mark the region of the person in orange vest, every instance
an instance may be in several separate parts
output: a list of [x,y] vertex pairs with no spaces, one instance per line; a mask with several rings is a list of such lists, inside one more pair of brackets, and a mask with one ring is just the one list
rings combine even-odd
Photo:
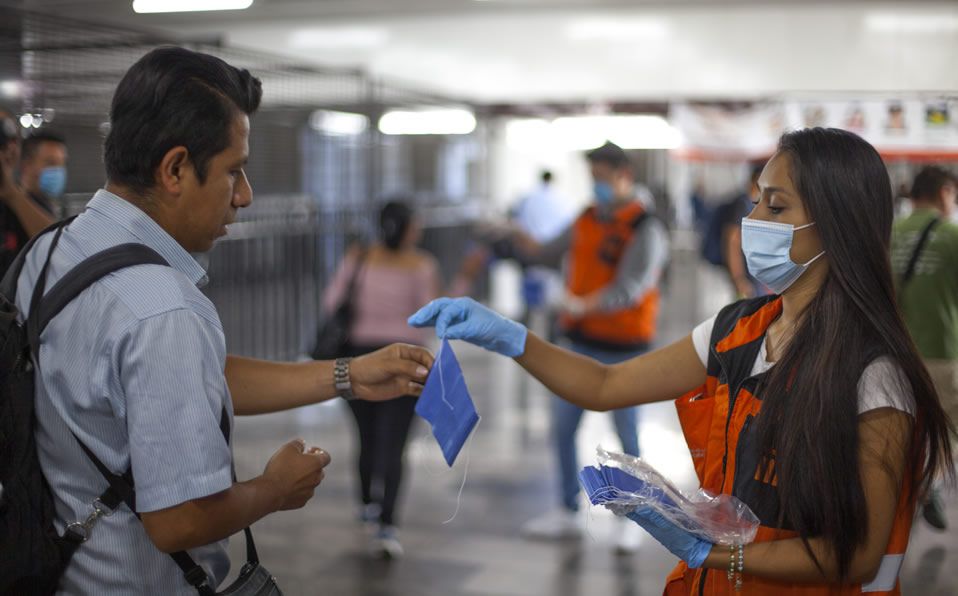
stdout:
[[[559,329],[571,350],[607,364],[622,362],[647,351],[655,337],[659,304],[658,281],[668,259],[668,236],[664,224],[652,215],[639,197],[632,166],[624,150],[610,141],[586,154],[594,184],[594,200],[561,235],[544,245],[538,245],[525,237],[518,242],[519,256],[526,263],[560,267],[564,258],[566,267],[565,296],[560,308]],[[553,404],[553,430],[557,450],[561,498],[560,507],[528,522],[521,528],[524,535],[536,538],[561,538],[581,535],[583,525],[578,503],[580,490],[575,435],[584,410],[577,405],[555,398]],[[626,454],[639,455],[636,407],[623,407],[612,412],[616,431]],[[620,553],[634,552],[642,536],[636,526],[626,522],[620,525],[615,549]]]
[[754,541],[745,545],[717,545],[697,537],[646,507],[627,514],[681,560],[666,580],[665,595],[804,595],[901,594],[899,575],[917,505],[938,472],[954,478],[949,438],[956,434],[897,308],[889,258],[894,203],[888,173],[876,149],[851,132],[815,127],[784,134],[759,179],[760,194],[751,213],[742,220],[742,242],[749,272],[776,294],[734,302],[674,344],[612,367],[551,345],[519,325],[468,299],[439,298],[411,317],[413,326],[435,325],[438,336],[464,340],[511,357],[558,395],[583,408],[602,411],[673,399],[702,489],[734,496],[751,508],[761,523]]

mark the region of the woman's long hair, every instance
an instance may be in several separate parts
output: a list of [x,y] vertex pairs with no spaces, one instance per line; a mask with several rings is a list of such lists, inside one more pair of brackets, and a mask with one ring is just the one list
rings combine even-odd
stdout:
[[783,134],[777,150],[791,159],[790,176],[820,236],[829,267],[824,284],[802,314],[789,345],[760,390],[764,402],[756,430],[761,453],[775,457],[781,521],[785,521],[798,532],[821,571],[822,566],[809,547],[808,537],[821,537],[832,547],[840,576],[847,579],[854,551],[863,544],[868,532],[868,518],[859,466],[858,384],[864,370],[877,356],[887,356],[903,370],[902,387],[893,387],[891,391],[912,391],[915,404],[915,432],[908,446],[904,489],[912,500],[923,494],[936,474],[952,462],[948,435],[954,431],[940,404],[936,391],[898,310],[889,259],[889,248],[893,216],[893,197],[888,173],[877,151],[860,137],[842,130],[815,128]]

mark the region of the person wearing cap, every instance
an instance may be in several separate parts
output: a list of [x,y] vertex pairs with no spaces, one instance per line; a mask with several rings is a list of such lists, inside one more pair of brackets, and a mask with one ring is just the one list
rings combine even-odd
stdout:
[[[562,301],[559,330],[572,350],[607,364],[622,362],[647,351],[655,338],[659,300],[658,282],[668,259],[668,236],[664,224],[650,213],[649,201],[639,200],[644,188],[636,183],[633,168],[624,150],[612,142],[586,153],[593,181],[593,201],[562,234],[543,246],[522,235],[517,243],[521,259],[526,263],[559,267],[565,257],[565,295]],[[553,432],[556,443],[560,476],[561,507],[523,525],[523,534],[535,538],[561,538],[581,535],[582,525],[579,509],[578,463],[575,446],[576,432],[583,413],[582,408],[555,397],[553,401]],[[638,456],[637,409],[631,406],[613,412],[616,431],[626,453]],[[634,525],[622,523],[616,546],[617,553],[629,553],[637,550],[639,535]]]
[[51,224],[55,220],[46,208],[32,199],[28,193],[18,184],[14,175],[21,158],[21,146],[18,126],[11,113],[0,108],[0,278],[4,274],[20,250],[28,240]]

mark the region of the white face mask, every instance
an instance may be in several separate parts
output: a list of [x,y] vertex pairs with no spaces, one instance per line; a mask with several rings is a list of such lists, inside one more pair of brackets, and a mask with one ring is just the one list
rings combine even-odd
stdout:
[[813,262],[826,253],[823,251],[804,264],[795,263],[789,258],[794,232],[813,226],[815,222],[799,227],[788,224],[743,218],[741,223],[742,231],[742,248],[746,258],[746,263],[750,274],[777,294],[781,294],[797,280]]

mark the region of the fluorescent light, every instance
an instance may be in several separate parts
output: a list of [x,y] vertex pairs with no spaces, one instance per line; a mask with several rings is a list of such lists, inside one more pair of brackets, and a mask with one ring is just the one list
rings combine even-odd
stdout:
[[327,134],[343,136],[352,136],[361,134],[367,130],[369,122],[367,116],[360,114],[345,112],[322,110],[317,110],[312,113],[309,120],[310,125],[313,129]]
[[506,142],[511,146],[533,152],[546,154],[556,151],[582,151],[598,147],[608,139],[626,149],[671,149],[681,146],[682,134],[659,115],[634,115],[573,116],[558,118],[551,122],[539,119],[524,119],[509,121],[506,130]]
[[291,33],[288,44],[290,47],[306,49],[351,49],[380,47],[389,41],[389,33],[386,29],[379,27],[324,27],[297,30]]
[[253,0],[133,0],[133,10],[137,13],[160,13],[227,10],[243,10],[252,5]]
[[378,126],[381,133],[389,135],[438,135],[469,134],[476,128],[476,119],[471,111],[464,109],[426,109],[413,111],[389,111],[381,117]]
[[2,80],[0,83],[0,96],[9,98],[20,97],[22,90],[22,86],[20,82],[16,80]]
[[910,14],[882,12],[866,14],[864,24],[867,30],[880,33],[912,33],[916,34],[954,32],[958,30],[958,14]]
[[571,149],[578,150],[585,150],[597,147],[609,140],[626,149],[669,149],[678,147],[681,143],[681,134],[662,117],[657,115],[609,115],[607,116],[586,116],[557,118],[553,123],[553,134]]
[[609,18],[593,18],[579,20],[569,23],[565,28],[565,36],[572,41],[585,42],[597,41],[614,42],[639,42],[666,39],[670,34],[668,23],[661,19],[645,18],[632,19],[624,18],[615,19]]

